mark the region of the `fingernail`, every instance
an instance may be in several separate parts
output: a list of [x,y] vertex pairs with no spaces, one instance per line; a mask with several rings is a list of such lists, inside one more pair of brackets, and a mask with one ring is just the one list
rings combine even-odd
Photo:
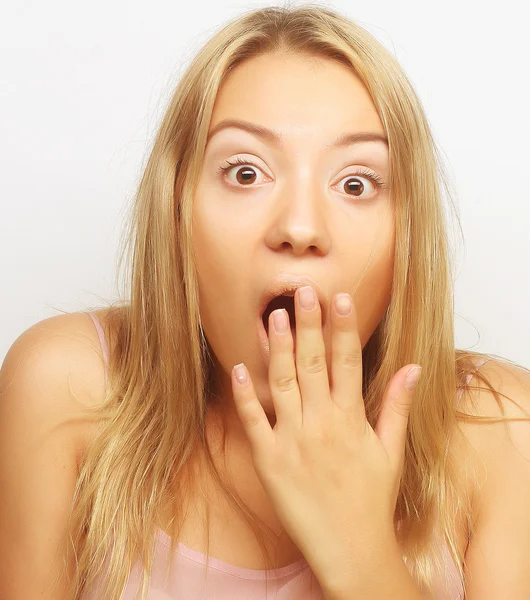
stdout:
[[406,376],[404,386],[408,391],[412,392],[415,388],[418,382],[421,375],[422,370],[422,366],[417,366],[410,369]]
[[237,382],[241,385],[245,385],[248,381],[248,377],[246,368],[243,363],[242,363],[235,366],[234,367],[235,374]]
[[311,310],[315,308],[316,304],[316,298],[313,290],[311,286],[306,286],[299,288],[299,293],[300,303],[302,307],[306,310]]
[[289,319],[287,311],[284,309],[279,309],[272,312],[273,319],[273,325],[277,333],[283,334],[287,333],[289,324]]
[[335,303],[336,307],[338,313],[342,316],[347,316],[351,313],[352,305],[351,299],[349,294],[345,293],[337,295]]

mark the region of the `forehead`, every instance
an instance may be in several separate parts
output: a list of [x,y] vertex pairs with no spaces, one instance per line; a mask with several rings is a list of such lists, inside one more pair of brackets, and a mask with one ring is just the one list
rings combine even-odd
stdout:
[[[209,128],[209,138],[223,120],[236,119],[260,124],[277,132],[283,141],[298,137],[329,141],[336,138],[340,133],[370,132],[385,135],[379,116],[365,86],[351,68],[336,61],[320,58],[316,59],[291,55],[275,55],[269,54],[246,60],[227,74],[218,91]],[[229,134],[221,132],[216,137],[220,138]],[[235,129],[228,129],[229,133],[234,134]],[[267,143],[275,141],[268,138]]]

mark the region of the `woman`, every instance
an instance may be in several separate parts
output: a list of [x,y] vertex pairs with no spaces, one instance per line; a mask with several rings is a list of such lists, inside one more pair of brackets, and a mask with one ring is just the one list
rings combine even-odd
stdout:
[[[326,7],[254,9],[228,24],[201,49],[179,84],[163,120],[137,193],[129,239],[131,247],[130,298],[104,309],[49,318],[25,331],[12,345],[1,370],[1,481],[0,594],[5,600],[103,598],[207,598],[427,598],[481,600],[528,597],[529,513],[523,501],[530,491],[529,392],[527,371],[504,360],[454,349],[452,281],[442,202],[440,165],[423,109],[397,61],[367,31]],[[317,294],[313,310],[302,311],[302,287]],[[272,328],[284,307],[291,319],[284,334]],[[418,365],[423,371],[415,389],[405,385],[405,376]],[[343,293],[354,305],[342,318],[334,301]],[[245,363],[248,383],[240,387],[233,367]]]

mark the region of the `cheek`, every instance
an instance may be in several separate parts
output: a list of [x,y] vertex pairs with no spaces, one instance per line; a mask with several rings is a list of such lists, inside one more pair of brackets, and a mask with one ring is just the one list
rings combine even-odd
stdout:
[[393,227],[386,231],[382,231],[375,248],[364,248],[358,253],[363,255],[363,260],[359,261],[359,256],[351,262],[355,265],[353,276],[356,305],[359,323],[359,333],[363,347],[369,339],[380,322],[390,302],[391,296],[394,271],[394,251],[395,237]]
[[252,235],[247,224],[235,213],[230,212],[228,204],[224,203],[219,195],[215,196],[210,189],[208,197],[197,194],[192,216],[193,223],[192,230],[193,246],[197,261],[201,260],[202,266],[213,271],[216,267],[218,271],[233,274],[236,261],[242,259],[242,253],[248,250],[249,239]]
[[[249,292],[243,285],[249,281],[249,251],[242,236],[236,236],[224,226],[223,220],[214,220],[211,213],[207,215],[197,209],[194,214],[192,241],[198,285],[200,318],[203,331],[215,354],[221,355],[227,351],[226,345],[232,342],[233,338],[237,338],[231,330],[231,314],[245,314],[240,304]],[[242,327],[236,327],[236,331],[240,331]]]
[[200,318],[203,329],[207,335],[212,332],[212,326],[218,320],[216,316],[219,309],[218,305],[226,295],[217,295],[215,290],[226,289],[226,271],[222,257],[219,253],[219,242],[215,230],[210,221],[201,211],[201,202],[194,209],[192,235],[192,245],[198,286]]

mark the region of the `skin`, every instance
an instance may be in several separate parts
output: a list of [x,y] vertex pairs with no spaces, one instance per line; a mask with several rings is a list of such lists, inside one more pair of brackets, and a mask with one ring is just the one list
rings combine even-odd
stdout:
[[[242,63],[226,77],[217,95],[210,126],[210,132],[224,119],[239,118],[279,131],[284,137],[284,150],[243,131],[228,128],[211,139],[207,146],[194,205],[193,248],[198,269],[201,324],[217,361],[217,393],[229,443],[225,462],[241,499],[270,527],[284,538],[278,545],[277,567],[290,564],[302,556],[299,546],[288,536],[254,469],[248,441],[232,397],[231,373],[234,365],[243,362],[248,367],[255,394],[272,424],[274,418],[268,368],[260,350],[256,325],[257,298],[270,281],[281,272],[310,275],[324,291],[330,304],[336,293],[349,292],[354,300],[359,341],[363,348],[383,317],[391,297],[395,236],[394,210],[388,189],[375,190],[366,179],[368,201],[363,202],[338,185],[360,167],[370,167],[387,183],[389,172],[388,150],[384,145],[366,144],[333,150],[324,147],[330,139],[346,132],[372,131],[384,133],[382,124],[365,88],[355,74],[344,65],[324,59],[313,60],[287,54],[262,56]],[[526,456],[529,436],[520,435],[516,445],[511,436],[503,435],[504,424],[478,425],[472,422],[460,425],[474,453],[462,439],[454,450],[465,472],[476,472],[484,483],[477,491],[470,484],[466,492],[473,495],[475,531],[469,542],[467,523],[460,519],[459,545],[466,558],[466,598],[500,598],[508,588],[523,598],[527,589],[528,537],[524,535],[529,516],[521,486],[530,481]],[[219,533],[213,555],[232,564],[254,568],[264,568],[247,529],[213,497],[213,487],[205,497],[215,512]],[[484,373],[500,394],[516,400],[524,410],[530,411],[529,382],[524,387],[519,383],[522,371],[510,368],[513,379],[492,360]],[[475,393],[471,402],[460,409],[478,416],[501,416],[497,403],[487,391]],[[217,173],[218,167],[238,157],[257,163],[256,180],[239,190],[237,174],[252,169],[242,164],[227,173]],[[205,547],[195,537],[203,521],[190,518],[180,539],[192,547]],[[328,374],[332,371],[329,358],[331,328],[324,332]],[[206,435],[218,418],[211,410]],[[509,534],[512,544],[498,544],[498,540]]]
[[[366,167],[387,183],[389,172],[388,146],[372,142],[326,149],[327,142],[344,133],[371,132],[386,134],[363,82],[348,67],[332,60],[302,57],[294,54],[265,55],[243,62],[226,77],[218,93],[210,124],[210,133],[224,119],[241,119],[278,131],[284,139],[284,148],[239,128],[222,129],[208,141],[193,209],[193,246],[198,272],[201,324],[217,360],[216,391],[230,441],[248,450],[248,442],[236,411],[229,376],[234,365],[243,361],[250,372],[255,391],[271,423],[276,419],[268,379],[268,365],[261,354],[256,324],[259,295],[280,272],[311,276],[323,290],[330,306],[335,293],[350,292],[356,307],[360,339],[363,348],[380,321],[390,301],[394,258],[395,226],[393,206],[388,188],[380,188],[365,175],[355,174]],[[255,163],[257,167],[240,164],[223,173],[217,170],[239,159]],[[331,331],[327,325],[323,333],[329,370]]]

